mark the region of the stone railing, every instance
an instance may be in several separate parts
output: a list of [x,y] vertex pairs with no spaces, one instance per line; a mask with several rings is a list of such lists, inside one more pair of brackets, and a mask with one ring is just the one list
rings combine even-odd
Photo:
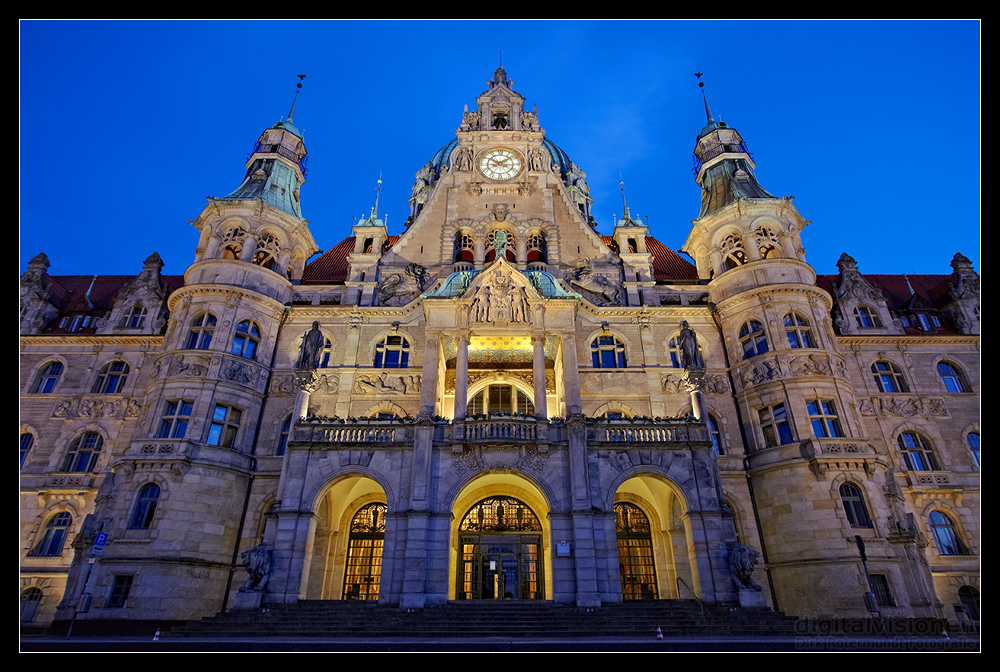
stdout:
[[295,426],[292,439],[297,442],[326,443],[334,444],[351,443],[387,444],[413,442],[413,425],[405,424],[394,424],[375,421],[361,421],[354,423],[300,423]]
[[471,442],[534,442],[538,438],[535,418],[490,418],[483,420],[466,420],[464,441]]
[[587,427],[587,444],[594,443],[642,444],[665,443],[686,444],[692,442],[705,442],[710,440],[706,426],[699,423],[616,423],[602,424]]

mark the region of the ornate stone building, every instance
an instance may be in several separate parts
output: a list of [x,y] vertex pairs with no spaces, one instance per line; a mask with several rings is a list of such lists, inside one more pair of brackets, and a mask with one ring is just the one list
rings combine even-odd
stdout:
[[[51,276],[43,253],[32,259],[21,280],[21,574],[22,621],[69,620],[83,592],[92,597],[79,619],[181,620],[261,601],[366,599],[407,608],[470,599],[537,599],[590,606],[627,599],[677,599],[767,604],[803,617],[863,617],[869,589],[885,615],[957,618],[958,609],[979,618],[979,277],[960,253],[949,276],[864,276],[846,253],[835,276],[818,276],[804,258],[801,237],[808,223],[790,202],[763,189],[738,131],[709,118],[695,145],[703,203],[683,249],[694,264],[663,245],[626,211],[609,237],[596,232],[585,173],[551,140],[501,67],[450,140],[417,174],[405,229],[390,235],[376,211],[353,227],[352,236],[307,263],[320,250],[299,210],[306,148],[293,116],[262,133],[237,190],[211,201],[194,223],[201,242],[183,277],[162,275],[159,255],[149,256],[138,276]],[[266,592],[242,591],[241,552],[264,550]],[[733,568],[745,545],[762,553],[752,580]],[[866,543],[868,579],[860,561],[855,536]]]

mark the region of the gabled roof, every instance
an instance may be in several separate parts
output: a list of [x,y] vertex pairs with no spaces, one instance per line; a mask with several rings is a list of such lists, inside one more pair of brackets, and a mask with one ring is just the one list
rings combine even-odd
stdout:
[[[863,274],[862,277],[870,284],[883,292],[889,309],[894,311],[902,309],[911,299],[913,292],[935,309],[942,309],[951,299],[948,292],[952,285],[958,285],[958,274],[944,275],[871,275]],[[840,275],[817,275],[817,285],[834,295],[836,285],[840,282]]]
[[[138,275],[73,275],[55,276],[45,275],[46,286],[50,293],[49,299],[59,310],[67,312],[106,312],[110,311],[119,292],[138,277]],[[170,293],[184,285],[184,275],[161,275]]]
[[[354,250],[356,239],[352,236],[345,239],[308,264],[304,270],[301,284],[322,284],[341,283],[347,280],[349,269],[348,257]],[[387,249],[392,247],[399,239],[400,235],[389,235]]]
[[[697,283],[699,279],[695,265],[681,257],[678,253],[672,250],[656,239],[646,235],[645,240],[647,252],[653,256],[653,276],[655,281],[680,281]],[[613,236],[601,235],[603,242],[614,250],[618,246]]]

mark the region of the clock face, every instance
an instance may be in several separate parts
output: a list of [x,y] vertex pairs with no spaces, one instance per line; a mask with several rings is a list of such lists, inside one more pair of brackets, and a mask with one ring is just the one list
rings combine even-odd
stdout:
[[488,151],[480,157],[479,166],[480,170],[486,177],[496,180],[506,180],[515,176],[521,171],[522,163],[520,156],[512,150],[504,148],[497,148]]

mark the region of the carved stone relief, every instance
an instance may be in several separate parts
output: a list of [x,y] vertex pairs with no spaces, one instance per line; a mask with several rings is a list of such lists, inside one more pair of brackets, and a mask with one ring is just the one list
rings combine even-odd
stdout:
[[355,378],[354,394],[396,394],[419,393],[421,388],[421,375],[401,375],[387,371],[380,374],[361,374]]

